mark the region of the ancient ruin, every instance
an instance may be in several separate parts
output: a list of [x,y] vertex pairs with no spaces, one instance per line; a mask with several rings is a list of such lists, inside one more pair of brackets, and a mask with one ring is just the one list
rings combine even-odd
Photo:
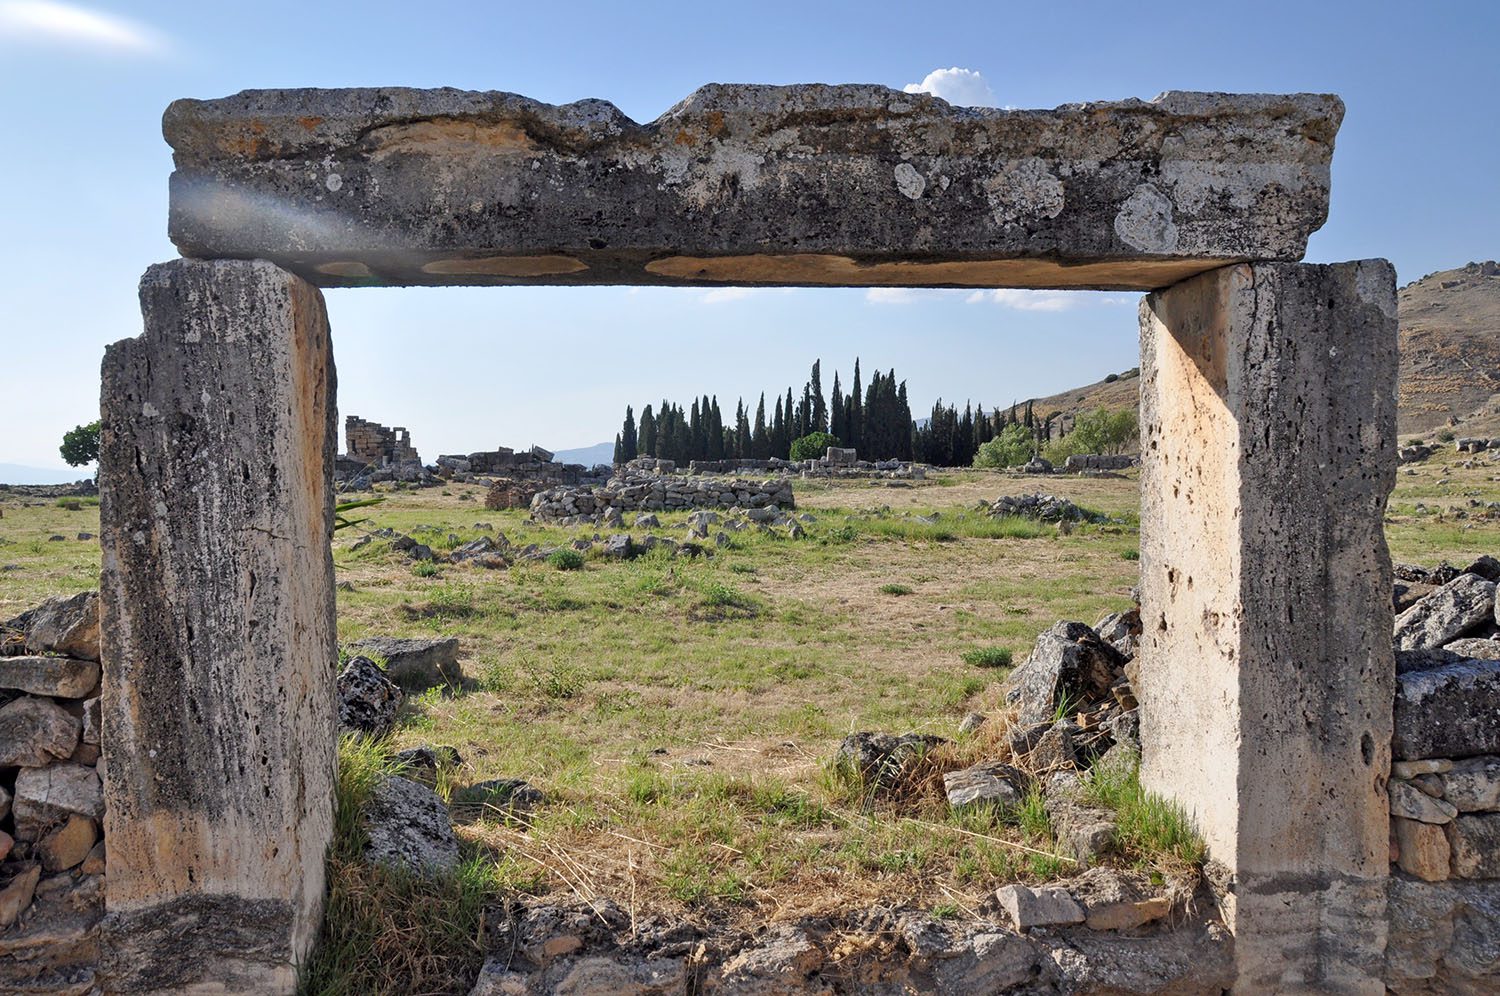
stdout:
[[[104,991],[292,991],[323,909],[323,854],[332,836],[335,712],[333,569],[328,546],[336,437],[333,357],[320,286],[444,284],[720,284],[1109,288],[1153,291],[1142,305],[1143,489],[1139,694],[1146,777],[1194,815],[1210,845],[1234,952],[1224,971],[1239,992],[1379,993],[1393,970],[1436,980],[1485,972],[1449,936],[1398,962],[1413,910],[1495,902],[1487,884],[1467,882],[1438,897],[1388,870],[1393,689],[1391,570],[1380,522],[1395,470],[1395,274],[1381,260],[1323,266],[1297,263],[1327,213],[1330,157],[1344,108],[1334,96],[1186,94],[1031,111],[963,108],[878,86],[712,86],[644,125],[597,99],[556,107],[511,94],[409,89],[273,90],[173,103],[163,123],[175,155],[169,232],[185,258],[151,267],[141,285],[145,334],[109,347],[103,389],[103,824],[110,855],[98,975]],[[1459,828],[1457,866],[1488,875],[1487,823],[1458,813],[1490,769],[1460,762],[1478,743],[1400,745],[1402,785],[1435,773],[1446,779],[1429,804],[1398,788],[1420,824],[1433,807]],[[956,986],[1018,986],[1015,933],[967,937]],[[1436,865],[1432,831],[1397,823],[1400,868]],[[1007,893],[1017,926],[1041,903],[1073,924],[1085,914],[1063,896]]]

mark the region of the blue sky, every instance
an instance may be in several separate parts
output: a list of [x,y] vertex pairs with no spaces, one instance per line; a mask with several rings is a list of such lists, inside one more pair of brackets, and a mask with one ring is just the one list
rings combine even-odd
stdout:
[[[1020,107],[1153,95],[1165,89],[1339,92],[1349,107],[1334,159],[1331,219],[1309,246],[1310,261],[1391,257],[1402,280],[1500,253],[1500,116],[1494,105],[1500,5],[1488,3],[978,3],[539,4],[485,3],[70,3],[0,0],[0,92],[7,132],[0,164],[0,352],[5,364],[0,461],[55,467],[61,432],[94,416],[103,345],[140,331],[134,287],[147,264],[176,255],[164,232],[170,154],[160,135],[160,112],[176,96],[214,97],[257,86],[407,85],[510,90],[550,102],[604,97],[638,120],[652,119],[703,82],[927,82],[940,96]],[[853,290],[736,291],[493,288],[329,291],[343,412],[410,427],[423,456],[508,445],[584,446],[613,436],[624,405],[715,392],[728,410],[738,395],[800,384],[815,356],[847,377],[856,353],[867,368],[898,368],[919,410],[938,396],[993,404],[1050,392],[1136,365],[1133,295],[871,294]],[[938,73],[955,66],[980,76]]]

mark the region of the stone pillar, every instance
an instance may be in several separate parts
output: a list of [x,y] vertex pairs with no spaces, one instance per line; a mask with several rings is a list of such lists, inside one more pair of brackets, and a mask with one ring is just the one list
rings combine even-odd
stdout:
[[324,304],[318,290],[267,261],[176,261],[151,267],[140,282],[144,335],[109,346],[103,363],[101,469],[103,734],[108,862],[107,915],[102,932],[107,992],[292,993],[296,968],[316,937],[323,905],[325,852],[331,838],[336,754],[334,593],[330,546],[335,445],[335,376]]
[[1252,264],[1217,269],[1145,297],[1141,309],[1142,363],[1141,670],[1143,781],[1187,807],[1229,879],[1225,916],[1235,935],[1239,993],[1380,993],[1389,841],[1386,792],[1393,697],[1391,569],[1381,521],[1395,474],[1396,311],[1394,270],[1383,260],[1332,265]]

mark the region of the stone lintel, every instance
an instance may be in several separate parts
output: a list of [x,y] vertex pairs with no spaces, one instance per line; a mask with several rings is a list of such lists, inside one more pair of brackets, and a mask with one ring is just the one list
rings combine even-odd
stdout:
[[331,535],[335,423],[334,370],[323,298],[317,289],[267,261],[177,261],[150,267],[140,285],[145,334],[110,345],[103,362],[101,464],[103,743],[109,875],[102,946],[115,969],[108,991],[293,991],[296,963],[310,949],[322,911],[325,852],[332,833],[336,730],[334,712],[335,646]]
[[1233,261],[1298,259],[1327,214],[1330,158],[1344,107],[1336,96],[1166,92],[1155,99],[1072,104],[1045,111],[954,107],[939,98],[871,85],[714,85],[701,88],[650,124],[637,123],[603,100],[552,106],[510,93],[406,88],[255,90],[216,100],[178,100],[164,114],[164,132],[174,151],[169,234],[186,257],[266,258],[324,286],[399,284],[722,284],[1153,289]]
[[1235,930],[1239,984],[1247,992],[1377,993],[1385,939],[1384,890],[1389,861],[1386,775],[1389,770],[1394,676],[1390,563],[1381,521],[1395,474],[1396,314],[1394,272],[1387,262],[1377,260],[1333,265],[1261,264],[1226,267],[1146,297],[1141,308],[1142,351],[1141,678],[1143,778],[1150,788],[1179,800],[1196,820],[1215,858],[1233,873],[1226,918]]

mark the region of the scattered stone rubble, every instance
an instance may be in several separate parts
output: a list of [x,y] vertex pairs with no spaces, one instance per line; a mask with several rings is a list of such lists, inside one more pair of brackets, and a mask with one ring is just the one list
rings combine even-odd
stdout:
[[986,506],[987,513],[992,517],[1026,517],[1048,522],[1106,522],[1105,517],[1087,512],[1067,499],[1044,493],[1011,496],[1003,496]]
[[98,924],[103,914],[105,850],[102,834],[104,804],[97,766],[100,758],[100,666],[98,596],[93,591],[49,601],[0,626],[0,707],[0,992],[89,992],[99,958]]

